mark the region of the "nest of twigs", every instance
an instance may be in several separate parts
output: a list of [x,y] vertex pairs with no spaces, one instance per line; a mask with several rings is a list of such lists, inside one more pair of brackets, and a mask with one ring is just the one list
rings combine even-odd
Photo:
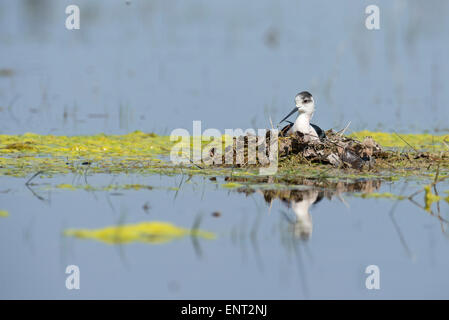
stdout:
[[316,162],[333,165],[337,167],[349,167],[357,169],[361,169],[366,165],[371,166],[374,162],[376,158],[382,154],[382,148],[376,143],[372,137],[365,137],[363,141],[359,141],[341,134],[333,132],[333,130],[326,131],[326,137],[320,140],[312,140],[308,137],[298,132],[291,136],[279,138],[279,156],[282,157],[288,156],[293,154],[301,156],[310,162]]
[[[279,158],[284,158],[293,155],[298,155],[308,162],[315,163],[328,164],[337,167],[348,167],[361,170],[365,166],[371,167],[374,163],[375,159],[383,152],[380,146],[370,137],[366,137],[362,142],[335,132],[328,130],[325,138],[313,140],[303,134],[297,132],[293,135],[284,137],[279,136],[278,152]],[[269,164],[269,159],[270,149],[275,141],[270,141],[270,132],[268,132],[263,142],[260,137],[252,136],[245,136],[234,138],[234,143],[225,148],[225,152],[222,156],[222,165],[231,164],[237,167],[244,167],[254,165],[262,166]],[[215,149],[211,149],[210,156],[215,158]],[[266,155],[266,157],[259,157],[260,153]]]

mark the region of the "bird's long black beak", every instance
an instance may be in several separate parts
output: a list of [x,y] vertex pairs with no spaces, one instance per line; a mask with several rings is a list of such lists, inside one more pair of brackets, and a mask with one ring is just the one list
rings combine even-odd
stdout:
[[286,117],[282,119],[279,123],[281,123],[287,119],[293,114],[298,111],[298,109],[296,106]]

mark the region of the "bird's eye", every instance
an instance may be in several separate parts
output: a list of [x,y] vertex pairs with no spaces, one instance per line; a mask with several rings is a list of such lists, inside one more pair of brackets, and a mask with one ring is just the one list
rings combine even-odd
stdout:
[[307,99],[302,102],[307,103],[308,103],[312,100],[307,100]]

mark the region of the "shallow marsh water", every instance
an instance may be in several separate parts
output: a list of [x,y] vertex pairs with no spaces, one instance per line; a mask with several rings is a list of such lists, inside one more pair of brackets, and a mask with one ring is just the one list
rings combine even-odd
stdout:
[[[148,176],[116,176],[115,185],[151,185],[153,189],[98,191],[72,190],[56,187],[64,183],[73,183],[73,177],[68,176],[39,180],[31,187],[36,195],[26,187],[22,179],[1,177],[2,204],[11,213],[0,221],[2,264],[1,268],[2,298],[269,298],[273,299],[324,298],[447,298],[449,280],[446,275],[449,265],[447,224],[408,201],[398,201],[396,210],[391,211],[396,202],[389,199],[365,199],[343,192],[330,200],[325,198],[311,207],[312,228],[307,237],[299,237],[294,231],[294,211],[278,199],[273,199],[271,208],[259,191],[246,196],[237,189],[223,189],[221,177],[215,183],[206,178],[194,177],[188,182],[181,182],[182,177]],[[216,234],[216,239],[193,238],[189,236],[158,244],[138,242],[112,245],[93,239],[80,239],[63,235],[63,231],[70,228],[96,229],[108,226],[157,221],[169,222],[190,229],[200,219],[199,228]],[[365,268],[372,264],[379,265],[381,272],[381,289],[373,291],[365,289]],[[69,291],[65,287],[65,267],[70,264],[79,265],[81,275],[81,289]],[[376,183],[364,191],[402,193],[405,183]],[[109,185],[111,177],[106,175],[88,177],[92,186]],[[406,190],[418,190],[423,184],[410,182]],[[448,203],[440,202],[443,215],[447,220]],[[416,200],[423,203],[422,196]]]
[[[343,5],[330,1],[275,2],[271,1],[242,2],[166,1],[133,1],[129,7],[122,1],[78,1],[82,12],[82,30],[72,33],[63,28],[65,1],[33,1],[0,1],[0,134],[49,133],[63,136],[106,133],[125,134],[137,130],[167,134],[177,126],[191,130],[192,120],[202,120],[204,128],[268,127],[270,115],[274,122],[291,109],[294,94],[305,88],[313,92],[318,104],[314,120],[324,128],[341,128],[352,121],[349,131],[361,129],[418,133],[431,132],[447,133],[449,91],[443,89],[449,73],[448,54],[449,6],[446,1],[434,1],[430,7],[419,1],[381,1],[381,31],[370,32],[364,28],[364,3],[352,0]],[[2,167],[0,182],[0,298],[238,298],[302,299],[313,298],[449,298],[449,250],[448,225],[448,202],[440,201],[440,219],[408,200],[396,201],[385,194],[410,195],[432,181],[434,169],[429,176],[359,181],[360,194],[354,186],[314,188],[309,185],[235,187],[219,175],[214,182],[209,176],[161,175],[153,172],[103,174],[92,171],[83,176],[66,169],[34,178],[29,186],[24,185],[34,172],[24,157],[6,161],[23,164],[23,170],[15,170],[13,176]],[[92,229],[159,221],[181,228],[202,230],[216,234],[214,239],[184,235],[159,244],[142,241],[115,244],[63,235],[66,229]],[[380,290],[365,289],[365,267],[378,264],[381,273]],[[81,290],[67,290],[65,268],[71,264],[80,266]],[[301,224],[295,223],[294,206],[320,197],[325,192],[323,199],[310,207],[311,221],[306,214]],[[437,185],[441,196],[449,187],[447,181]],[[414,199],[425,207],[423,192]],[[437,213],[437,202],[431,208]]]
[[351,120],[350,130],[396,130],[402,132],[447,131],[449,92],[443,89],[448,81],[449,31],[449,3],[444,0],[433,0],[431,5],[418,0],[404,1],[378,1],[381,11],[381,30],[370,31],[365,28],[365,2],[346,0],[342,5],[330,0],[283,2],[266,0],[243,3],[237,0],[215,3],[201,0],[183,1],[132,1],[131,6],[122,1],[77,1],[82,13],[81,30],[69,31],[64,28],[65,8],[71,2],[54,0],[0,1],[0,133],[82,134],[121,133],[137,130],[169,134],[174,128],[185,128],[192,131],[192,120],[201,120],[204,128],[268,128],[270,115],[275,125],[293,106],[294,94],[307,89],[316,97],[317,109],[314,119],[322,128],[342,128]]

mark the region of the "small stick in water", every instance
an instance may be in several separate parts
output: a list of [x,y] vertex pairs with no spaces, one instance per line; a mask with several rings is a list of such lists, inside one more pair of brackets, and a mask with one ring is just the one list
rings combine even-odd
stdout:
[[43,173],[43,171],[39,171],[33,175],[33,176],[24,184],[28,186],[34,178]]

